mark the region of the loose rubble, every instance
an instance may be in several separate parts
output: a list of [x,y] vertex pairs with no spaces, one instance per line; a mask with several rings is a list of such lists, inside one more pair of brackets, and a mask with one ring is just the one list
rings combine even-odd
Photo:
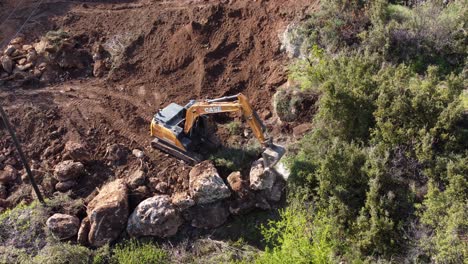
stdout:
[[[22,37],[18,37],[10,41],[10,42],[0,55],[0,82],[10,82],[20,84],[32,84],[36,83],[49,84],[67,78],[72,72],[75,76],[79,72],[81,73],[77,75],[89,75],[92,59],[88,51],[81,48],[77,48],[74,38],[67,33],[62,31],[52,31],[36,42],[28,42]],[[104,69],[108,66],[103,65]]]

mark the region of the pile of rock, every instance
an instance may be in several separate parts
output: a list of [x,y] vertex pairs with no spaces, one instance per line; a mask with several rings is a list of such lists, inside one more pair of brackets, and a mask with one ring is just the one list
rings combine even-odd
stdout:
[[[87,204],[87,217],[82,220],[80,225],[78,220],[71,216],[53,215],[48,223],[49,230],[57,237],[61,239],[68,239],[76,236],[78,242],[84,245],[99,246],[115,241],[125,229],[127,234],[134,237],[153,236],[164,238],[175,235],[183,224],[187,223],[193,227],[206,229],[218,227],[226,222],[230,214],[243,214],[255,208],[270,209],[273,202],[279,202],[286,183],[274,171],[264,170],[262,159],[254,162],[248,179],[244,179],[240,172],[233,172],[227,178],[227,184],[222,179],[211,161],[205,161],[193,167],[189,174],[189,188],[188,192],[175,193],[170,196],[166,194],[156,194],[149,198],[142,199],[131,213],[129,204],[135,191],[145,187],[146,173],[140,169],[130,172],[126,180],[118,179],[105,184],[94,198]],[[57,165],[54,176],[63,183],[75,179],[82,173],[82,164],[74,161],[65,161]],[[149,191],[143,191],[147,195]]]
[[55,82],[65,78],[72,73],[79,75],[91,75],[91,70],[92,58],[88,50],[77,48],[77,43],[65,32],[49,32],[46,36],[35,42],[26,42],[25,38],[21,37],[14,38],[4,50],[0,54],[0,82],[10,82],[15,81],[19,82],[34,81],[47,84]]

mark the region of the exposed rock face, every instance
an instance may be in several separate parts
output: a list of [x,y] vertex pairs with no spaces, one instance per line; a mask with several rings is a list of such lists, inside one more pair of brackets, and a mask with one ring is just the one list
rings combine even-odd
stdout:
[[71,160],[68,160],[61,162],[55,166],[54,171],[54,177],[59,181],[63,182],[76,179],[82,175],[85,171],[84,165],[80,162],[75,162]]
[[78,231],[77,242],[82,245],[86,246],[89,244],[88,237],[90,230],[90,222],[88,217],[85,217],[82,221]]
[[247,183],[242,177],[241,172],[234,172],[229,175],[227,179],[230,187],[233,192],[233,199],[230,203],[229,208],[230,213],[235,214],[241,214],[246,213],[255,207],[255,196],[249,188]]
[[17,170],[10,165],[6,165],[3,170],[0,170],[0,183],[5,184],[7,184],[16,180],[18,175],[18,174]]
[[116,180],[105,185],[100,192],[88,205],[87,212],[90,222],[90,230],[88,238],[91,245],[94,246],[101,246],[116,239],[125,228],[128,215],[128,199],[127,188],[122,180]]
[[183,192],[178,192],[180,193],[175,193],[172,197],[172,202],[175,207],[182,211],[196,204],[195,203],[195,202],[187,193]]
[[46,224],[48,228],[54,236],[61,240],[65,240],[77,235],[80,224],[80,222],[77,217],[65,214],[56,213],[47,220]]
[[157,195],[147,199],[140,203],[129,218],[127,226],[127,232],[132,236],[138,237],[143,236],[147,236],[168,237],[176,234],[179,226],[183,223],[183,221],[172,204],[169,196],[165,195]]
[[65,145],[64,149],[68,158],[69,158],[76,161],[84,161],[88,159],[89,159],[90,154],[88,152],[86,147],[83,143],[79,142],[72,141],[68,141]]
[[209,204],[203,204],[192,207],[184,211],[183,215],[185,219],[189,221],[193,227],[200,228],[208,229],[213,228],[220,226],[225,223],[229,215],[229,211],[226,205],[221,201]]
[[189,186],[190,194],[197,204],[206,204],[229,197],[231,194],[228,187],[225,184],[211,161],[205,161],[200,163],[193,167],[189,174]]
[[263,158],[258,159],[260,160],[255,161],[252,165],[250,172],[250,188],[254,190],[261,190],[273,188],[272,187],[276,179],[276,174],[272,171],[265,171],[263,163]]
[[68,180],[70,181],[59,182],[55,185],[55,189],[60,192],[66,192],[71,189],[78,184],[77,183],[75,180]]

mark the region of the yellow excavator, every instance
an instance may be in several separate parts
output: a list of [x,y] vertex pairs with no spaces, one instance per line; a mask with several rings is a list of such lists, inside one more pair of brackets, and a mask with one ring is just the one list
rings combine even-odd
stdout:
[[192,164],[198,163],[202,159],[198,153],[194,152],[195,147],[201,143],[209,141],[210,136],[213,132],[213,127],[208,116],[214,114],[240,111],[244,118],[251,128],[255,136],[260,142],[264,150],[262,154],[265,170],[273,167],[281,158],[285,154],[285,149],[281,146],[274,144],[271,138],[266,137],[265,127],[259,117],[250,104],[246,96],[240,93],[236,95],[207,100],[192,100],[184,106],[172,103],[157,112],[152,120],[150,127],[151,135],[156,138],[151,142],[151,146]]

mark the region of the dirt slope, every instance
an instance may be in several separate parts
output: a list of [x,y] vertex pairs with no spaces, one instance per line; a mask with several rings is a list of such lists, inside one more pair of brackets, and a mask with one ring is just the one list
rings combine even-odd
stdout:
[[[127,164],[120,166],[111,165],[105,158],[106,148],[113,143],[124,144],[128,149],[141,148],[146,154],[151,178],[156,179],[147,184],[152,191],[158,182],[168,182],[171,192],[187,188],[190,167],[158,151],[149,149],[148,125],[155,111],[171,102],[185,104],[190,99],[215,97],[242,92],[249,96],[253,105],[260,111],[271,108],[271,98],[276,89],[286,81],[286,55],[281,50],[278,36],[293,19],[313,7],[308,1],[185,1],[181,0],[173,1],[52,1],[45,1],[33,15],[34,20],[26,25],[24,34],[27,39],[34,39],[52,29],[63,29],[81,37],[84,46],[91,46],[96,42],[115,49],[119,56],[108,76],[101,78],[90,77],[45,87],[30,89],[13,89],[0,86],[0,101],[10,116],[29,156],[37,169],[50,174],[53,166],[63,158],[64,144],[69,140],[85,142],[92,151],[92,160],[86,164],[89,175],[81,179],[73,194],[85,198],[110,177],[125,177],[129,168],[138,166],[138,160],[130,155]],[[21,166],[5,130],[0,130],[0,170],[9,163],[21,171]],[[0,33],[4,39],[25,18],[35,1],[25,1],[25,5],[17,10],[24,10],[5,24]],[[27,197],[24,184],[9,186],[9,202],[13,204]],[[13,1],[6,1],[1,16],[14,8]],[[43,190],[49,190],[47,183],[43,183]]]

